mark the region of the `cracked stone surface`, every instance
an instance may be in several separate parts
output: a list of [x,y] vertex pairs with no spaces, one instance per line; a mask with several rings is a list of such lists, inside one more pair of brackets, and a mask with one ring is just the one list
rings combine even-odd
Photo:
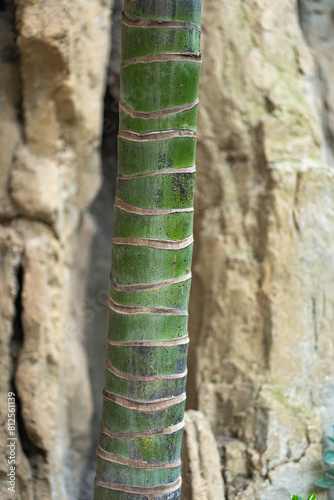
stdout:
[[[237,0],[233,2],[204,2],[202,47],[203,65],[200,94],[201,107],[199,116],[193,281],[190,309],[190,371],[188,383],[189,407],[197,408],[207,416],[217,439],[223,462],[228,499],[253,500],[288,498],[294,491],[304,498],[314,490],[314,481],[322,472],[321,444],[324,430],[328,433],[333,419],[334,377],[333,359],[334,349],[333,321],[334,305],[333,274],[334,172],[324,153],[329,147],[323,132],[323,99],[318,90],[318,56],[307,44],[317,44],[321,33],[327,64],[334,64],[331,48],[332,27],[327,15],[331,2],[302,1],[308,8],[307,18],[298,11],[296,2],[287,0],[277,3],[266,0]],[[303,27],[312,31],[307,43],[300,27],[300,16]],[[318,498],[324,498],[324,493],[319,489]],[[324,11],[320,17],[315,6]]]
[[332,0],[298,0],[299,13],[300,23],[305,37],[315,57],[316,62],[317,76],[315,84],[315,90],[318,94],[318,103],[324,137],[323,150],[323,159],[329,165],[334,166],[334,85],[333,81],[334,67],[334,61],[333,57],[334,47],[334,5]]
[[185,425],[181,456],[182,462],[182,483],[181,500],[225,500],[224,483],[221,471],[220,459],[215,439],[208,420],[201,412],[190,410],[185,413]]
[[1,76],[0,99],[0,292],[1,297],[0,316],[1,367],[0,374],[0,437],[2,445],[7,440],[7,393],[12,390],[16,395],[16,482],[15,493],[8,491],[6,480],[8,471],[8,448],[2,446],[0,456],[0,497],[4,500],[70,500],[77,498],[81,480],[87,465],[93,407],[86,355],[83,343],[85,268],[87,264],[87,254],[92,231],[83,213],[96,194],[100,184],[100,159],[99,148],[110,36],[110,6],[108,1],[100,0],[87,5],[83,0],[51,2],[35,0],[2,1],[0,15],[0,72]]

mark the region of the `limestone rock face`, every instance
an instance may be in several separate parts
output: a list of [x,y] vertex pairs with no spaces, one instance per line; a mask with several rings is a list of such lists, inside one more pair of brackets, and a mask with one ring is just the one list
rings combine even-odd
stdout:
[[[20,347],[18,338],[13,337],[13,320],[15,316],[15,299],[18,292],[17,272],[21,260],[24,247],[24,242],[22,238],[14,229],[1,227],[0,236],[0,290],[1,294],[0,315],[0,330],[1,334],[0,341],[1,352],[0,365],[0,439],[1,445],[0,464],[1,477],[0,488],[1,498],[8,499],[14,494],[8,492],[7,477],[9,470],[7,447],[8,429],[8,392],[11,392],[12,386],[11,384],[13,375],[13,361],[17,356],[19,347]],[[16,487],[17,498],[27,498],[27,500],[33,500],[33,487],[31,477],[31,471],[27,457],[22,451],[21,441],[17,441],[16,452]]]
[[16,207],[17,211],[23,215],[45,221],[45,223],[53,225],[56,223],[61,207],[61,195],[58,184],[57,163],[46,157],[36,157],[30,154],[29,149],[22,147],[17,151],[11,172],[10,187],[11,198]]
[[298,0],[300,23],[305,37],[315,56],[318,76],[315,89],[318,93],[319,97],[319,104],[324,138],[323,147],[323,155],[324,161],[332,166],[334,165],[334,86],[333,78],[334,68],[333,49],[334,51],[334,6],[332,0]]
[[334,259],[334,171],[323,159],[324,140],[321,124],[321,99],[317,93],[317,65],[301,31],[296,1],[273,2],[269,0],[237,0],[233,2],[204,1],[202,46],[203,64],[200,97],[197,164],[198,172],[195,200],[195,241],[190,319],[191,349],[189,383],[190,402],[208,417],[221,449],[229,499],[250,499],[287,498],[294,492],[306,496],[314,490],[314,481],[321,473],[322,463],[321,450],[322,434],[333,423],[334,371],[333,313],[334,309],[333,269]]
[[90,232],[83,220],[83,211],[94,197],[100,184],[99,163],[99,143],[101,135],[103,98],[107,71],[110,23],[110,6],[108,1],[101,0],[88,3],[82,0],[51,2],[38,0],[2,2],[0,15],[1,49],[0,68],[1,79],[0,94],[0,292],[1,297],[0,322],[1,365],[0,376],[0,438],[3,445],[8,437],[7,420],[7,394],[12,391],[16,396],[16,479],[15,494],[9,490],[6,481],[9,470],[8,451],[4,445],[0,455],[0,495],[2,499],[47,500],[64,500],[77,498],[90,444],[90,425],[93,409],[87,362],[82,336],[84,317],[84,280],[81,274],[87,263],[87,251],[82,250],[89,240]]
[[201,412],[190,410],[185,413],[185,426],[181,457],[182,459],[182,483],[181,500],[225,500],[224,485],[221,471],[220,460],[216,442],[207,419]]

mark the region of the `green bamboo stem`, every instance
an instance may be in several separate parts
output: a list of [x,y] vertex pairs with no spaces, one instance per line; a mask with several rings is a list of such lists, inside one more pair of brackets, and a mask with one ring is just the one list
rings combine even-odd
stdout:
[[187,329],[193,240],[193,202],[195,175],[196,130],[200,65],[200,0],[126,0],[122,23],[122,53],[118,176],[114,216],[107,352],[102,424],[97,456],[97,468],[94,500],[179,500],[181,486],[180,453],[184,420],[186,372],[188,341]]

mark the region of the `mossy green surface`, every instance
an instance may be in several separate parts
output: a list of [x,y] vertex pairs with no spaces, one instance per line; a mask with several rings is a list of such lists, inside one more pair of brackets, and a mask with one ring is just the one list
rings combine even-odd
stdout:
[[163,210],[170,209],[177,209],[192,208],[193,203],[195,180],[195,172],[191,173],[177,173],[160,175],[144,178],[125,179],[119,178],[117,184],[117,193],[119,198],[124,202],[139,208],[150,209],[159,209]]
[[193,243],[182,249],[174,250],[169,250],[146,247],[140,247],[132,245],[118,245],[112,244],[112,264],[111,273],[117,284],[122,285],[134,285],[150,283],[153,284],[168,280],[172,280],[182,278],[190,273]]
[[[127,493],[119,491],[112,490],[95,485],[95,494],[94,499],[97,500],[148,500],[147,494],[139,494]],[[175,491],[171,493],[168,493],[160,495],[155,495],[153,500],[179,500],[180,496],[180,488]]]
[[196,141],[195,137],[176,137],[165,139],[159,139],[152,141],[139,141],[130,140],[120,137],[118,140],[119,164],[119,174],[132,175],[138,173],[148,173],[166,170],[164,169],[190,167],[195,165],[195,159]]
[[171,425],[175,425],[183,421],[185,405],[185,402],[181,402],[166,409],[149,412],[143,412],[123,407],[111,401],[104,399],[102,414],[102,421],[105,426],[113,432],[128,433],[136,431],[152,431],[166,428]]
[[182,345],[164,346],[111,346],[107,345],[107,358],[116,369],[124,373],[134,376],[148,377],[181,374],[185,372],[187,365],[187,360],[188,344],[180,344]]
[[108,339],[115,341],[142,341],[171,340],[183,336],[187,333],[188,317],[183,315],[144,314],[126,315],[110,310],[108,321]]
[[139,437],[117,438],[118,439],[112,438],[102,433],[100,437],[100,446],[107,452],[116,454],[122,457],[134,460],[143,460],[152,463],[159,463],[176,462],[180,456],[183,428],[170,434],[158,434],[149,436]]
[[141,0],[133,1],[127,0],[125,3],[125,8],[124,10],[126,15],[135,18],[160,20],[185,22],[189,23],[193,23],[200,27],[201,13],[201,0],[170,0],[167,2],[164,0]]
[[147,63],[138,63],[125,66],[121,69],[121,77],[122,81],[121,96],[124,102],[134,110],[138,112],[150,112],[178,106],[186,105],[194,101],[198,96],[198,85],[201,67],[200,63],[193,60],[187,61],[159,61]]
[[189,109],[184,111],[179,111],[169,115],[156,118],[145,119],[132,117],[121,108],[119,114],[120,126],[122,130],[138,132],[139,133],[148,133],[158,131],[183,130],[190,130],[194,132],[196,131],[197,118],[198,112],[198,103]]
[[111,468],[109,462],[99,457],[97,458],[97,473],[100,479],[100,481],[110,483],[135,485],[141,487],[148,487],[153,485],[166,484],[176,481],[181,474],[180,467],[166,468],[137,468],[133,466],[122,465],[114,462]]
[[164,53],[199,53],[200,49],[200,40],[201,36],[200,31],[194,28],[182,29],[173,27],[161,29],[154,27],[129,27],[123,24],[122,27],[122,60],[126,61],[133,58]]
[[117,291],[111,286],[110,291],[110,295],[116,303],[128,306],[141,306],[155,308],[162,308],[179,309],[182,311],[187,311],[189,302],[190,288],[191,280],[189,280],[182,282],[150,290],[141,290],[133,292],[129,291],[127,292]]
[[160,398],[167,398],[173,396],[178,396],[184,393],[186,388],[186,376],[175,379],[166,379],[149,381],[135,380],[128,380],[115,375],[106,369],[105,374],[105,388],[110,391],[118,395],[123,396],[142,401],[149,401],[156,400]]
[[175,241],[184,239],[190,237],[192,233],[193,221],[193,212],[178,212],[169,214],[141,215],[128,212],[115,206],[114,215],[114,238],[127,238],[134,237],[155,239],[170,240]]

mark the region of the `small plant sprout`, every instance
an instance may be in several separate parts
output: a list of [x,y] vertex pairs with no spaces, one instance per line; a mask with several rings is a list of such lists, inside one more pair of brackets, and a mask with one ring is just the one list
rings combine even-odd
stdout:
[[[295,494],[294,493],[291,497],[291,500],[303,500],[305,499],[301,499],[303,498]],[[307,500],[316,500],[316,495],[313,493],[308,496]]]
[[[334,451],[330,450],[326,450],[323,455],[323,459],[326,464],[333,467],[328,468],[325,472],[325,476],[318,478],[314,485],[324,488],[334,488]],[[326,435],[326,440],[334,446],[334,437],[327,436]],[[332,427],[332,435],[334,436],[334,424]]]

